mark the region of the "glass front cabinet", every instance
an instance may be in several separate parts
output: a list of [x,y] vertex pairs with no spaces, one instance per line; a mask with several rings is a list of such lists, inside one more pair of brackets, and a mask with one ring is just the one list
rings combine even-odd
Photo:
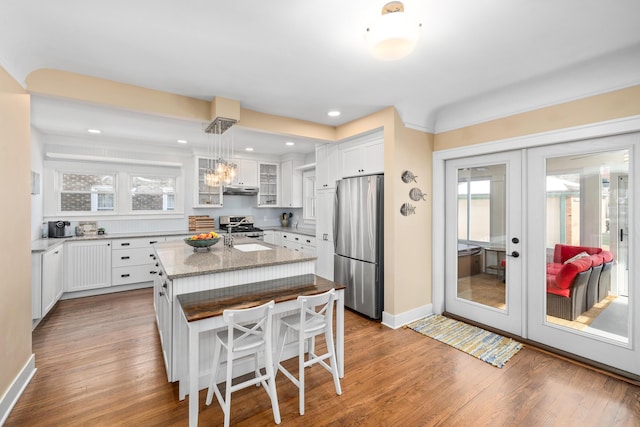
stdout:
[[275,163],[259,163],[259,188],[258,203],[259,207],[274,207],[278,205],[278,173],[279,165]]
[[197,185],[197,191],[194,197],[195,207],[221,207],[223,203],[222,198],[222,190],[221,185],[217,185],[213,186],[207,185],[205,178],[208,169],[214,169],[216,166],[216,161],[205,157],[195,157],[196,166],[195,168],[197,175],[196,179]]

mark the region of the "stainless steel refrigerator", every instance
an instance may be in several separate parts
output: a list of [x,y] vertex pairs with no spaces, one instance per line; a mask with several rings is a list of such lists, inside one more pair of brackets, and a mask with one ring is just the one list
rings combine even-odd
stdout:
[[382,174],[343,179],[337,182],[334,209],[334,281],[345,285],[345,306],[374,319],[381,319],[383,307],[383,236],[383,186],[384,178]]

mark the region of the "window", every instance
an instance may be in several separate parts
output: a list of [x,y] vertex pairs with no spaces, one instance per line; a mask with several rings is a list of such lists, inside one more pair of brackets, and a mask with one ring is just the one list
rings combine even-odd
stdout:
[[458,182],[458,239],[468,241],[489,242],[491,234],[490,229],[491,201],[491,180],[487,179],[477,179],[467,178]]
[[130,190],[131,196],[131,211],[174,211],[175,209],[176,178],[172,177],[133,175],[131,178]]
[[115,207],[114,203],[115,197],[115,174],[94,174],[84,173],[62,172],[60,178],[61,178],[60,199],[60,210],[63,212],[85,212],[114,211]]

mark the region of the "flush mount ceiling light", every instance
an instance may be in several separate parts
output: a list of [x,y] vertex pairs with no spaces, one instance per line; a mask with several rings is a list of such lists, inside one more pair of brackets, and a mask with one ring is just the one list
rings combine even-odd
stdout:
[[421,24],[417,22],[405,13],[403,3],[399,1],[393,1],[384,5],[381,12],[381,16],[367,29],[367,39],[372,55],[381,60],[395,60],[400,59],[410,54],[415,48],[420,32]]
[[97,129],[89,129],[87,130],[89,133],[96,134],[100,134],[101,132],[101,130]]
[[177,143],[183,144],[187,144],[188,142],[188,141],[183,139],[179,139],[178,138]]
[[288,141],[284,143],[286,144],[285,145],[289,146],[293,146],[296,144],[292,141]]
[[337,117],[341,115],[341,112],[336,110],[332,110],[334,111],[330,111],[326,114],[331,117]]

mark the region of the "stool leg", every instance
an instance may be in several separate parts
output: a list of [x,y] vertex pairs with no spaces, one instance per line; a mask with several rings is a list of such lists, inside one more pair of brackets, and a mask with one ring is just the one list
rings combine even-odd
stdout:
[[223,411],[224,411],[224,426],[229,427],[230,423],[230,411],[231,397],[232,377],[233,361],[231,352],[228,348],[227,353],[227,365],[226,380],[225,399]]
[[274,415],[274,420],[276,424],[280,424],[281,420],[278,400],[275,382],[274,362],[270,351],[265,350],[265,369],[268,376],[267,383],[268,389],[268,393],[271,400],[272,408]]
[[298,377],[299,385],[299,411],[300,415],[304,415],[304,410],[305,406],[304,401],[304,394],[305,384],[304,380],[305,374],[304,372],[305,366],[304,354],[305,356],[304,347],[305,343],[304,334],[301,330],[299,334],[298,345],[298,351],[299,379]]
[[325,332],[325,339],[330,356],[331,370],[334,382],[336,392],[339,396],[342,393],[338,374],[338,369],[336,356],[332,333],[331,329],[327,329]]
[[209,386],[206,399],[206,405],[210,405],[214,394],[214,387],[217,387],[217,378],[219,366],[220,358],[221,346],[218,341],[217,336],[214,345],[214,354],[212,370],[212,374],[210,380]]

